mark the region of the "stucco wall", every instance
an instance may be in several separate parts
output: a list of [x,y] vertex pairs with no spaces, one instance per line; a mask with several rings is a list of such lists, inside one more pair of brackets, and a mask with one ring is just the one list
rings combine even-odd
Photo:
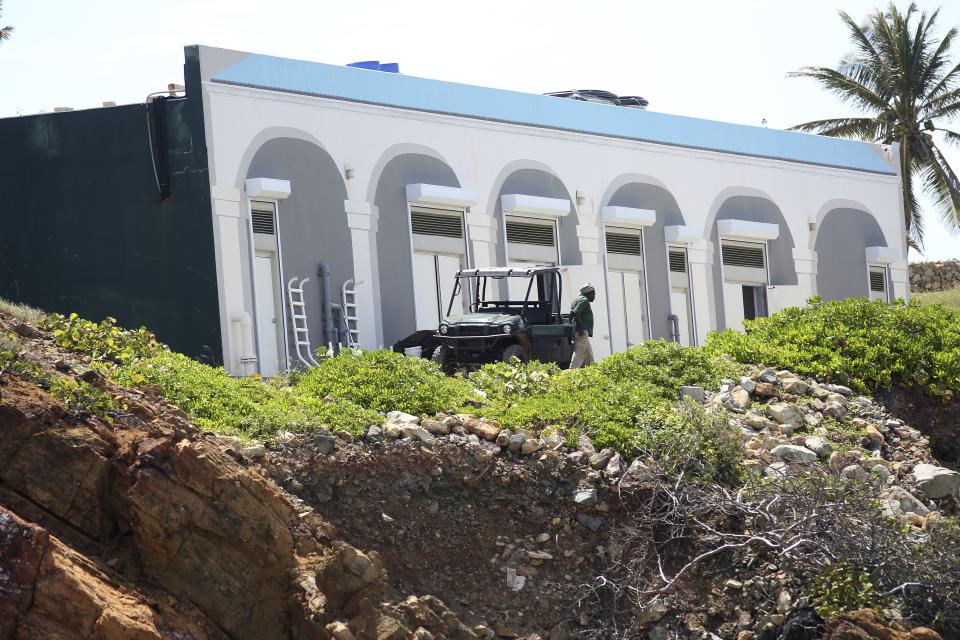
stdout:
[[830,210],[819,226],[815,247],[816,254],[818,258],[817,293],[826,300],[832,300],[856,296],[868,297],[868,276],[865,249],[872,246],[886,246],[886,240],[874,217],[864,211],[848,208]]

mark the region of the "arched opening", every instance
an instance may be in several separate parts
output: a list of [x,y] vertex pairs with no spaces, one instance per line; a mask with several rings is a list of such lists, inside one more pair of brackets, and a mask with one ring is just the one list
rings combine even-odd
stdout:
[[[851,297],[866,297],[870,295],[870,269],[866,256],[866,247],[887,246],[884,235],[874,216],[863,210],[845,207],[832,209],[824,216],[818,227],[815,249],[817,257],[817,293],[825,300],[833,300]],[[878,284],[886,287],[886,275]],[[877,272],[885,273],[885,267],[878,271],[874,268]]]
[[[777,205],[766,197],[750,195],[733,195],[726,198],[718,208],[712,224],[710,239],[714,247],[714,278],[717,324],[719,329],[732,328],[741,329],[743,320],[768,315],[767,288],[772,285],[796,285],[798,281],[793,255],[795,244],[783,214]],[[721,233],[720,226],[726,227],[727,232]]]
[[[317,274],[318,262],[328,264],[331,276],[330,286],[334,302],[339,301],[342,284],[354,277],[352,242],[344,207],[346,190],[338,167],[330,155],[316,144],[301,139],[282,137],[264,142],[253,156],[246,173],[247,178],[270,178],[290,181],[290,196],[276,202],[266,200],[250,202],[253,218],[253,274],[259,331],[264,335],[274,331],[278,336],[278,350],[286,348],[289,365],[295,366],[297,360],[286,297],[287,283],[293,278],[311,278],[304,292],[305,311],[313,349],[322,346],[323,338],[320,298],[320,282]],[[261,367],[269,366],[264,349],[273,348],[261,335]],[[284,340],[283,329],[286,325],[288,334]],[[285,363],[281,362],[278,368],[283,370]]]

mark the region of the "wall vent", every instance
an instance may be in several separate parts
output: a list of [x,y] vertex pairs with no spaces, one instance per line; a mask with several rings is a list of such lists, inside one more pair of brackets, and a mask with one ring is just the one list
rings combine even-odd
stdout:
[[886,278],[883,270],[877,269],[871,269],[869,275],[871,292],[880,293],[885,293]]
[[270,235],[275,235],[276,232],[274,215],[272,211],[257,211],[251,211],[253,232],[257,234]]
[[643,255],[639,234],[620,233],[607,231],[605,236],[606,238],[606,248],[608,253],[639,256]]
[[722,261],[725,266],[764,269],[765,265],[763,247],[759,245],[754,246],[736,245],[722,243]]
[[461,214],[452,215],[445,213],[439,213],[434,210],[419,208],[411,208],[411,222],[412,232],[417,235],[438,236],[460,238],[464,238],[463,220]]
[[685,251],[679,250],[670,250],[668,255],[669,259],[669,268],[670,272],[679,273],[687,273],[687,263]]
[[513,243],[553,247],[555,244],[554,226],[514,221],[507,219],[506,224],[506,234],[508,243]]

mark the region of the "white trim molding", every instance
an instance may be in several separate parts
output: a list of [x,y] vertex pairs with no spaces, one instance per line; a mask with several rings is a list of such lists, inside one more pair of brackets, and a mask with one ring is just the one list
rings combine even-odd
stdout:
[[617,206],[605,206],[601,208],[601,215],[605,224],[621,227],[640,228],[655,224],[656,220],[656,211],[654,210]]
[[673,225],[664,227],[665,239],[667,243],[688,244],[696,242],[701,239],[700,229],[694,226]]
[[522,194],[507,194],[501,196],[501,207],[504,215],[517,215],[529,217],[537,217],[547,219],[556,219],[569,215],[571,204],[568,199],[562,199],[533,196]]
[[872,247],[867,247],[865,251],[867,262],[875,264],[892,264],[900,258],[899,253],[895,248],[882,246],[876,246]]
[[257,178],[247,179],[245,185],[246,194],[248,198],[275,201],[286,199],[291,193],[291,183],[287,180],[260,177],[262,178]]
[[735,239],[750,240],[754,241],[758,240],[762,241],[773,240],[779,236],[779,225],[774,224],[732,219],[725,219],[717,222],[718,233],[722,238]]
[[451,187],[419,183],[406,185],[406,195],[408,203],[421,205],[447,207],[466,208],[475,205],[478,200],[477,194],[458,187]]

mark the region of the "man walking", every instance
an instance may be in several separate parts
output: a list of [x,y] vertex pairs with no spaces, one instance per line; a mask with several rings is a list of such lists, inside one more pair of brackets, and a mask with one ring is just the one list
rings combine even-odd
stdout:
[[580,294],[573,302],[571,306],[571,315],[576,327],[574,347],[574,351],[570,365],[570,369],[576,369],[594,363],[594,358],[590,338],[593,334],[594,320],[591,304],[596,295],[594,287],[588,283],[580,288]]

